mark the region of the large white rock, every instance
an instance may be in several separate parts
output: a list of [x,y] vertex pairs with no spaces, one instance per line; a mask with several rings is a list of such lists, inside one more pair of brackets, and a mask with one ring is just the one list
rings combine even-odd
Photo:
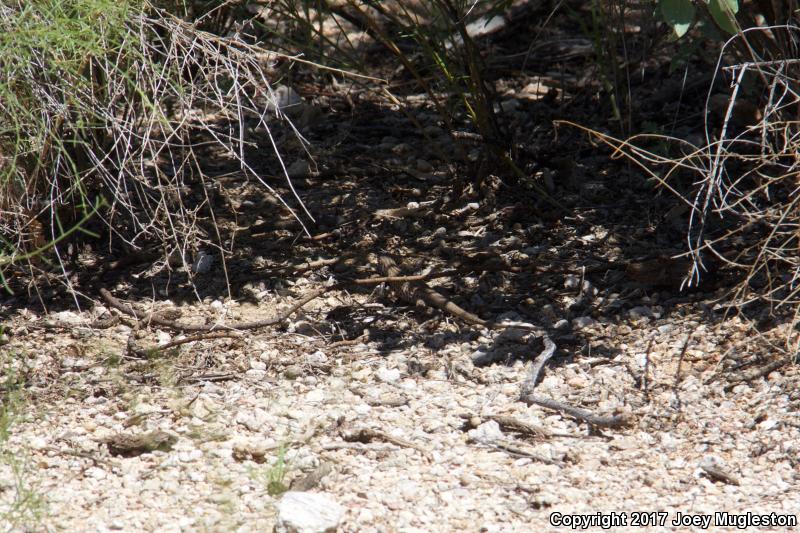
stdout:
[[275,533],[331,533],[336,531],[343,515],[343,509],[334,499],[322,493],[289,491],[284,494],[278,503],[278,516],[275,528]]

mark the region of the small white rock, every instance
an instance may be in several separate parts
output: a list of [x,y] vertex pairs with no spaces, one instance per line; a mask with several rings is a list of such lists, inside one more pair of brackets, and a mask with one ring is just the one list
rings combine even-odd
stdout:
[[400,371],[397,369],[389,369],[385,367],[382,367],[377,370],[376,375],[379,380],[385,383],[392,383],[397,382],[400,378]]
[[467,435],[470,440],[481,443],[491,443],[499,439],[503,438],[503,434],[497,422],[492,420],[481,424],[476,428],[468,431]]
[[280,85],[273,90],[267,105],[267,109],[271,111],[279,110],[284,113],[294,113],[298,108],[302,107],[302,99],[298,93],[292,88],[284,85]]
[[178,460],[185,463],[195,461],[202,458],[203,454],[202,450],[197,449],[188,450],[182,451],[178,453]]
[[78,325],[83,323],[84,319],[79,315],[71,311],[61,311],[51,315],[54,320],[62,323],[67,324]]
[[133,411],[136,415],[147,415],[152,414],[159,413],[161,409],[159,406],[144,402],[135,404]]
[[263,370],[252,369],[248,369],[245,374],[247,378],[253,381],[259,381],[265,378],[267,372]]
[[36,436],[29,439],[28,444],[31,449],[36,450],[42,450],[48,447],[48,442],[46,438]]
[[675,451],[677,448],[677,440],[668,432],[663,432],[660,439],[662,448],[667,451]]
[[311,365],[321,365],[327,363],[329,357],[323,352],[318,350],[306,356],[306,362]]
[[354,406],[353,409],[356,413],[363,416],[369,413],[372,409],[368,404],[364,403],[361,403]]
[[310,391],[306,394],[305,398],[306,402],[311,403],[320,403],[324,401],[326,396],[325,394],[325,390],[321,388],[317,388]]
[[107,475],[105,471],[98,467],[89,467],[85,472],[85,476],[90,478],[99,479],[105,479]]
[[334,500],[330,496],[319,493],[289,491],[284,494],[278,503],[278,515],[274,533],[327,533],[336,531],[342,519],[344,512],[343,508]]
[[407,391],[411,391],[416,389],[417,387],[417,382],[412,379],[408,378],[403,380],[400,384],[400,388]]
[[162,330],[157,330],[156,333],[156,337],[157,343],[162,345],[165,344],[169,343],[172,339],[172,337],[169,333]]

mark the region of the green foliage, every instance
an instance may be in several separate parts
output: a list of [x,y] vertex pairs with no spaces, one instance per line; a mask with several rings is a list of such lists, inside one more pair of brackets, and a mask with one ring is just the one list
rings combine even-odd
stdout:
[[[144,3],[137,0],[35,0],[15,5],[7,2],[0,6],[0,142],[0,209],[5,210],[7,217],[0,221],[0,271],[6,265],[33,259],[80,227],[97,211],[98,203],[90,199],[82,172],[88,164],[82,157],[85,144],[98,136],[98,107],[84,104],[87,98],[94,99],[101,87],[98,82],[98,64],[111,54],[118,54],[123,43],[125,23]],[[36,196],[49,189],[56,197],[52,204],[68,204],[72,213],[64,226],[56,209],[48,218],[53,221],[50,243],[44,241],[45,237],[34,217],[47,209],[37,202]],[[47,168],[54,164],[60,167],[60,176],[71,176],[67,183],[63,183]]]
[[693,3],[689,0],[661,0],[660,5],[661,14],[664,20],[673,30],[677,37],[682,37],[689,29],[694,21],[695,15],[695,8]]
[[250,476],[255,480],[263,484],[265,489],[269,495],[274,497],[279,496],[290,489],[285,482],[285,478],[288,471],[288,467],[285,456],[287,450],[286,445],[281,445],[274,462],[270,467],[258,470],[254,469],[250,469]]
[[738,27],[735,16],[738,11],[738,0],[709,0],[708,7],[710,13],[715,23],[723,30],[730,34],[734,34],[738,31]]
[[[660,10],[662,19],[671,27],[677,38],[683,37],[698,21],[697,12],[693,0],[660,0]],[[735,34],[740,30],[736,18],[739,8],[739,0],[701,0],[700,5],[704,8],[699,11],[700,15],[699,20],[710,20],[718,27],[728,34]]]
[[26,456],[9,448],[8,444],[14,425],[19,419],[27,401],[24,389],[24,379],[17,369],[18,363],[8,355],[0,361],[0,469],[6,474],[11,473],[3,488],[6,497],[10,492],[11,498],[5,498],[0,506],[0,523],[11,531],[38,530],[45,510],[45,500],[36,490],[30,479],[31,467]]
[[[220,111],[220,116],[241,116],[247,112],[259,117],[259,127],[270,132],[266,108],[271,86],[266,67],[260,59],[264,51],[229,35],[231,10],[246,11],[242,2],[195,2],[180,0],[35,0],[0,2],[0,214],[0,283],[7,270],[26,260],[39,265],[64,254],[44,254],[77,229],[84,230],[92,214],[120,241],[138,246],[155,241],[167,247],[182,243],[219,245],[196,223],[198,207],[181,195],[205,176],[194,148],[201,131],[209,133],[223,151],[251,172],[238,143],[245,134],[221,137],[210,131],[212,126],[180,115],[198,109]],[[163,173],[159,162],[181,162]],[[94,200],[101,194],[108,200],[102,205]]]
[[281,446],[278,452],[278,456],[274,465],[267,473],[267,480],[266,487],[267,491],[270,496],[278,496],[288,490],[288,487],[284,483],[287,470],[287,465],[285,460],[286,448],[285,446]]

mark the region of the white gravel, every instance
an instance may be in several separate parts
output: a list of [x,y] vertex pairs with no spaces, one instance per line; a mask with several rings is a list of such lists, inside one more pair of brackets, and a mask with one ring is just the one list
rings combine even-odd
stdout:
[[[670,522],[681,513],[712,515],[716,512],[797,515],[800,509],[799,432],[800,371],[789,365],[762,378],[729,386],[725,378],[708,381],[740,351],[770,359],[769,341],[787,333],[780,327],[757,338],[736,318],[706,325],[692,309],[659,319],[637,311],[619,322],[599,316],[581,325],[588,344],[611,348],[611,356],[586,354],[552,360],[536,393],[604,414],[622,409],[635,415],[633,427],[591,432],[570,417],[516,401],[527,367],[522,361],[473,367],[470,356],[494,332],[466,341],[450,326],[442,331],[442,347],[436,351],[422,344],[400,344],[393,349],[379,339],[331,348],[318,338],[267,331],[238,340],[204,341],[148,361],[112,361],[108,356],[122,353],[128,333],[125,326],[82,334],[23,328],[32,318],[21,319],[5,350],[23,368],[28,380],[0,464],[0,510],[9,509],[28,491],[42,499],[41,515],[21,518],[3,514],[6,525],[48,531],[271,531],[281,505],[269,482],[279,481],[285,488],[323,496],[342,509],[339,531],[508,531],[561,530],[550,523],[560,515],[623,514],[629,525],[635,512],[664,511]],[[134,435],[157,430],[176,437],[172,448],[126,456],[112,454],[104,441],[118,433]],[[500,427],[490,416],[510,416],[554,434],[548,437],[530,437]],[[703,467],[717,467],[739,485],[710,478]],[[231,316],[248,316],[244,305]],[[314,473],[326,472],[315,484]]]

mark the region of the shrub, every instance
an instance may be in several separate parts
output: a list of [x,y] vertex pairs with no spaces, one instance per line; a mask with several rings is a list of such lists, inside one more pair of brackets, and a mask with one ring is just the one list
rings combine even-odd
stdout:
[[[220,248],[224,246],[214,224],[199,224],[200,215],[214,219],[209,190],[212,186],[203,162],[224,160],[249,177],[261,179],[248,160],[248,128],[263,129],[277,153],[270,116],[283,117],[271,87],[270,68],[276,56],[237,37],[205,32],[184,18],[193,14],[208,24],[209,18],[180,2],[162,2],[158,7],[145,0],[34,0],[0,4],[0,246],[0,268],[40,253],[83,225],[96,212],[110,236],[136,251],[148,242],[160,242],[168,255],[175,252],[185,262],[200,243]],[[218,13],[223,2],[205,12]],[[106,199],[101,210],[98,198]]]

